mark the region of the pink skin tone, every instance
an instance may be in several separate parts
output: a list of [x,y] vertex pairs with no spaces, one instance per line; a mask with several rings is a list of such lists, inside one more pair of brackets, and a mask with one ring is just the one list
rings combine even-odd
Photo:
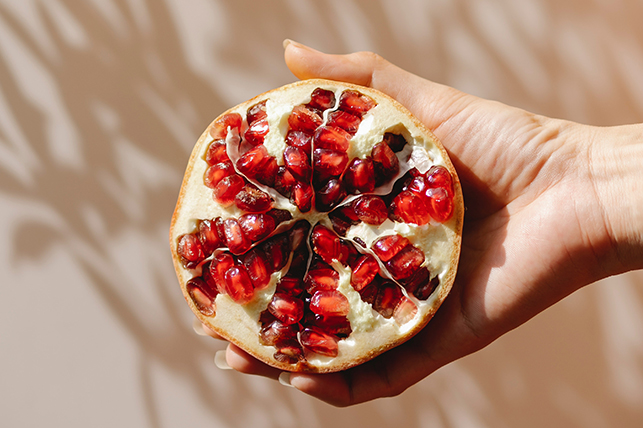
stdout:
[[[284,375],[293,387],[336,406],[347,406],[379,398],[397,395],[446,364],[477,351],[573,292],[601,278],[643,267],[643,185],[639,179],[643,156],[643,125],[600,128],[540,116],[496,102],[484,100],[432,82],[406,72],[372,53],[363,52],[346,55],[328,55],[288,40],[285,44],[286,64],[297,78],[326,78],[373,87],[397,99],[430,128],[447,148],[462,181],[467,210],[459,270],[453,290],[429,325],[411,340],[371,361],[342,373],[318,375],[298,374]],[[231,343],[226,352],[226,363],[236,371],[278,379],[281,372],[258,361]]]

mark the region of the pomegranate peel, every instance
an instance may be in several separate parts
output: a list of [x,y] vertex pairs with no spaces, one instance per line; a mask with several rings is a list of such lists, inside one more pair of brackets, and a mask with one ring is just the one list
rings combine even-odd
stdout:
[[[170,242],[175,269],[185,298],[195,315],[212,330],[267,364],[283,370],[323,373],[341,371],[362,363],[408,340],[427,324],[449,292],[455,277],[460,250],[464,208],[459,180],[444,148],[428,129],[395,100],[373,89],[326,80],[306,80],[266,92],[221,114],[201,135],[190,157],[170,229]],[[207,169],[223,161],[234,167],[225,178],[206,174]],[[426,208],[420,213],[411,211],[415,205]]]

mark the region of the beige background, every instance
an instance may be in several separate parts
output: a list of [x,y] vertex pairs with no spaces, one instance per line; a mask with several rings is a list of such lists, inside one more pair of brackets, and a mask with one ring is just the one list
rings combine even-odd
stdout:
[[422,1],[288,0],[277,1],[217,0],[0,0],[0,425],[4,427],[335,427],[639,427],[643,418],[643,273],[638,272],[604,281],[580,291],[477,354],[446,367],[398,397],[338,410],[274,382],[216,369],[211,358],[222,345],[192,333],[192,318],[176,283],[166,242],[169,221],[191,145],[209,122],[223,110],[254,95],[293,80],[282,59],[282,39],[289,37],[333,53],[371,49],[415,73],[469,92],[545,114],[602,126],[643,121],[643,2],[632,0],[426,0]]

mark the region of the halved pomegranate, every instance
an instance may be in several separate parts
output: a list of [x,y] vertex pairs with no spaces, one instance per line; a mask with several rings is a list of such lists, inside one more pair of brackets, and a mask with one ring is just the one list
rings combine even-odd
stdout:
[[444,148],[432,134],[399,103],[372,89],[336,82],[310,79],[265,93],[228,111],[214,121],[197,142],[188,165],[169,234],[175,267],[184,295],[195,315],[213,330],[269,365],[288,371],[335,372],[360,364],[409,339],[426,325],[448,293],[454,280],[459,255],[464,208],[459,180]]

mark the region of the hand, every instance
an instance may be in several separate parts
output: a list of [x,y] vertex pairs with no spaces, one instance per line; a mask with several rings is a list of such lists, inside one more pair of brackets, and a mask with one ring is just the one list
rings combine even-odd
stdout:
[[[484,100],[420,78],[391,64],[374,54],[327,55],[290,41],[286,46],[285,56],[288,67],[299,78],[327,78],[373,87],[397,99],[430,128],[447,148],[461,179],[467,208],[460,265],[454,289],[429,325],[411,340],[367,363],[344,372],[322,375],[290,374],[290,384],[301,391],[338,406],[351,405],[380,397],[397,395],[444,365],[480,349],[579,288],[606,276],[642,266],[641,231],[642,201],[628,194],[624,202],[619,187],[639,185],[630,177],[641,169],[642,147],[635,137],[640,137],[641,127],[597,128],[543,117],[495,102]],[[277,378],[280,372],[259,362],[231,344],[226,354],[228,364],[237,371]],[[619,154],[630,152],[629,164]]]

